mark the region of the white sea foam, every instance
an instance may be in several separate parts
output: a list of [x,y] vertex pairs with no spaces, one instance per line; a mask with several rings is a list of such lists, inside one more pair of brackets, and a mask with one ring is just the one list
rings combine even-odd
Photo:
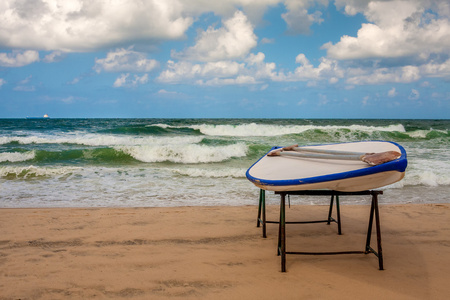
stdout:
[[244,157],[248,149],[246,145],[242,143],[223,146],[211,146],[192,144],[176,144],[158,145],[120,146],[116,146],[115,149],[122,151],[130,155],[137,160],[144,162],[163,162],[167,161],[171,162],[191,164],[196,163],[202,163],[221,162],[232,158],[233,157]]
[[450,186],[450,178],[448,174],[443,173],[438,170],[432,171],[434,170],[413,170],[411,171],[407,172],[403,182],[404,186],[419,186],[419,185],[432,187],[443,186]]
[[408,166],[406,170],[406,174],[403,182],[405,186],[427,186],[431,187],[444,186],[450,186],[450,157],[447,151],[443,151],[438,149],[430,149],[419,147],[411,149],[407,149],[408,157]]
[[434,131],[444,134],[448,134],[448,131],[444,130],[437,130],[432,129],[428,130],[418,130],[410,132],[407,132],[408,135],[413,138],[426,138],[428,134]]
[[0,177],[13,177],[23,179],[39,177],[52,177],[69,176],[75,173],[79,173],[83,169],[79,167],[41,167],[30,165],[32,166],[10,166],[0,167]]
[[[0,144],[5,144],[13,142],[17,142],[20,144],[75,144],[91,146],[137,145],[153,145],[189,143],[199,143],[203,137],[195,136],[177,136],[173,137],[161,136],[138,136],[122,135],[102,134],[79,132],[73,132],[65,134],[35,134],[31,136],[6,136],[0,137]],[[234,125],[211,125],[207,124],[187,126],[188,128],[199,130],[202,134],[210,136],[240,137],[263,136],[278,136],[292,134],[299,134],[309,130],[320,130],[331,133],[345,129],[350,130],[350,132],[365,132],[369,133],[378,132],[405,132],[405,127],[401,124],[385,126],[367,126],[361,125],[339,126],[289,125],[271,125],[251,123],[250,124]],[[408,134],[413,137],[425,137],[429,131],[422,130],[414,132]],[[157,124],[151,126],[158,126],[162,128],[181,128],[186,126],[178,126],[173,127],[165,124]]]
[[[272,125],[249,123],[250,124],[234,125],[213,125],[205,124],[188,126],[188,128],[199,130],[202,134],[212,136],[236,136],[240,137],[253,136],[277,136],[291,134],[298,134],[310,130],[317,130],[315,129],[331,132],[343,129],[348,129],[352,131],[373,132],[379,131],[388,132],[398,131],[399,132],[405,132],[405,128],[402,124],[383,126],[367,126],[361,125],[339,126],[326,126],[304,125]],[[157,124],[161,127],[166,128],[169,126],[162,124]]]
[[[145,207],[200,205],[251,205],[256,203],[257,199],[256,195],[257,189],[249,188],[249,183],[245,178],[223,177],[219,179],[211,177],[176,176],[172,171],[162,168],[145,168],[141,167],[121,168],[92,167],[73,170],[74,175],[67,174],[62,176],[43,176],[29,180],[21,179],[23,180],[0,179],[2,186],[0,190],[0,207],[84,207],[119,206]],[[33,171],[49,174],[50,169],[28,168],[28,173]]]
[[415,131],[414,131],[407,133],[410,137],[415,138],[426,138],[427,134],[431,131],[429,130],[417,130]]
[[176,174],[193,177],[197,177],[218,178],[228,177],[241,178],[245,178],[245,173],[247,169],[245,168],[239,168],[223,167],[225,168],[215,169],[189,168],[180,169],[182,168],[172,169],[172,171]]
[[75,144],[91,146],[103,146],[126,145],[132,146],[133,145],[161,145],[174,144],[197,143],[201,142],[203,138],[194,136],[161,137],[156,137],[148,136],[144,137],[136,136],[122,136],[98,134],[88,134],[78,135],[68,135],[64,136],[60,135],[36,136],[22,137],[2,137],[0,140],[0,144],[4,144],[13,142],[17,142],[21,144]]
[[166,129],[164,128],[169,128],[173,127],[167,124],[164,124],[160,123],[158,124],[154,124],[146,125],[146,127],[151,127],[155,126],[156,127],[160,127]]
[[21,153],[19,152],[8,152],[0,153],[0,162],[18,162],[30,160],[35,158],[35,151],[29,151]]

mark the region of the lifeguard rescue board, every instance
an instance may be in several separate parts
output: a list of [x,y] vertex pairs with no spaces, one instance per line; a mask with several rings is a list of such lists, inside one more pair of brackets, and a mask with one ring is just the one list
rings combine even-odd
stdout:
[[289,191],[321,189],[350,192],[361,191],[378,188],[394,183],[403,179],[407,165],[407,157],[405,149],[397,143],[388,141],[363,141],[320,145],[308,145],[307,148],[368,153],[377,153],[391,151],[400,152],[400,157],[391,161],[378,165],[372,166],[360,160],[347,160],[325,159],[307,158],[287,156],[268,156],[267,154],[283,147],[274,147],[247,170],[246,177],[260,189],[272,191]]

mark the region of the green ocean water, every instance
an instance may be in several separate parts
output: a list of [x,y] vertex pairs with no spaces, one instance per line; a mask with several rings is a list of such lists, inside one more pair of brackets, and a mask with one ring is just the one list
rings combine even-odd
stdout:
[[[245,171],[258,159],[274,146],[284,146],[298,143],[303,145],[370,140],[385,140],[397,142],[407,150],[408,166],[404,180],[386,188],[384,201],[390,203],[423,203],[450,202],[450,120],[419,120],[273,119],[29,119],[0,119],[0,207],[54,207],[139,206],[243,205],[256,204],[258,190],[245,177]],[[356,203],[365,201],[356,199]]]

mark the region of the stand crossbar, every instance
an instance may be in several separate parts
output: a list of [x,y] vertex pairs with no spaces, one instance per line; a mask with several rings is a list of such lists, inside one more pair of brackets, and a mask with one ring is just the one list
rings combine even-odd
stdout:
[[[281,196],[280,203],[280,221],[278,222],[279,226],[278,247],[278,253],[281,257],[281,271],[286,273],[286,254],[309,255],[328,255],[351,254],[365,254],[372,253],[378,257],[379,266],[379,270],[384,270],[381,242],[381,237],[380,222],[378,204],[378,195],[384,193],[381,191],[375,191],[347,192],[343,192],[324,190],[310,190],[308,191],[300,191],[274,192]],[[331,202],[333,201],[333,197],[343,196],[364,195],[371,195],[372,197],[367,235],[365,249],[364,251],[352,251],[330,252],[298,252],[286,251],[286,224],[291,224],[292,222],[286,222],[285,217],[285,203],[286,195],[298,195],[321,196],[332,196]],[[371,240],[373,221],[374,217],[377,237],[377,250],[375,250],[370,246]],[[294,222],[295,224],[308,223],[312,223],[313,222]],[[340,217],[338,211],[338,216],[339,224],[340,226]],[[263,225],[268,222],[264,220]],[[331,213],[331,207],[330,209],[330,215]],[[316,221],[316,222],[323,222],[321,221]]]
[[[329,226],[331,222],[338,223],[338,234],[340,235],[342,234],[341,227],[340,211],[339,200],[339,195],[335,194],[332,194],[331,197],[329,209],[328,216],[326,220],[302,221],[293,221],[285,222],[285,224],[300,224],[323,223],[327,223]],[[265,190],[260,189],[260,193],[258,210],[257,223],[257,227],[260,227],[262,224],[262,234],[265,239],[267,237],[266,228],[266,224],[279,224],[279,221],[274,221],[266,220],[265,194]],[[336,199],[336,219],[332,217],[333,206],[334,204],[334,199]],[[320,192],[318,191],[306,191],[310,193],[313,192]],[[294,193],[290,195],[295,195]]]

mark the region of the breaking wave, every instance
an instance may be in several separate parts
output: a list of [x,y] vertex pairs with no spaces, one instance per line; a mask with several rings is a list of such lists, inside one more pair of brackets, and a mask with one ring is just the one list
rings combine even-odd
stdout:
[[35,157],[35,151],[28,151],[26,152],[8,152],[0,153],[0,163],[5,162],[20,162],[34,159]]
[[12,143],[25,145],[28,144],[68,144],[92,146],[103,146],[126,145],[143,145],[141,144],[154,145],[176,144],[185,143],[197,143],[201,142],[203,138],[200,136],[176,136],[172,137],[146,136],[142,137],[138,136],[104,135],[106,134],[81,134],[79,135],[51,135],[29,136],[0,137],[0,144],[10,144]]
[[137,160],[144,162],[170,162],[186,164],[203,163],[220,162],[228,160],[234,157],[242,157],[246,156],[248,148],[245,144],[241,143],[224,146],[213,147],[211,146],[192,144],[184,144],[157,146],[144,145],[131,147],[129,146],[118,146],[114,148],[130,155]]
[[339,130],[359,131],[368,132],[384,131],[391,132],[395,131],[400,132],[405,132],[403,125],[375,126],[349,125],[351,126],[328,126],[306,125],[271,125],[251,123],[250,124],[234,125],[195,125],[191,128],[197,129],[202,133],[206,135],[219,136],[237,136],[241,137],[252,136],[276,136],[292,134],[300,134],[309,131],[314,131],[319,130],[329,132],[333,132]]

